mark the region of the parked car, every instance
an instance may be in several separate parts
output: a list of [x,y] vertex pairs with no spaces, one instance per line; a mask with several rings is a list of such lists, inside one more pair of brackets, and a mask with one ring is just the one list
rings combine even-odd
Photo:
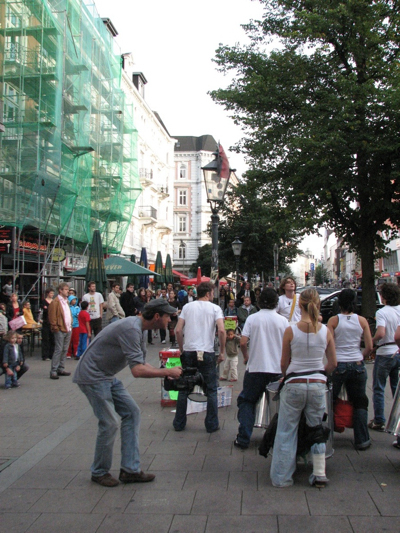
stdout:
[[322,294],[323,295],[327,295],[331,294],[337,290],[338,289],[324,287],[308,286],[305,286],[297,288],[296,293],[299,294],[305,290],[308,289],[315,289],[321,297]]
[[[339,313],[338,296],[342,291],[338,290],[322,299],[321,297],[321,306],[320,311],[323,318],[323,323],[327,323],[330,317],[335,315]],[[361,312],[362,290],[356,290],[357,296],[357,307],[356,311],[359,315]],[[382,308],[383,304],[381,298],[380,292],[375,291],[377,308]],[[374,317],[367,317],[368,319]]]

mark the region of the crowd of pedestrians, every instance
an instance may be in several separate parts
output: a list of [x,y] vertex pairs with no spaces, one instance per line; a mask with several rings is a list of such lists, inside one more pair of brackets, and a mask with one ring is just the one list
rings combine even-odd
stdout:
[[[270,472],[273,487],[286,487],[293,484],[300,429],[311,453],[313,468],[309,483],[319,488],[326,486],[325,459],[327,433],[322,423],[325,410],[327,380],[331,382],[334,404],[345,389],[353,408],[354,447],[362,452],[371,446],[369,430],[385,431],[384,392],[388,377],[393,397],[399,380],[400,358],[397,347],[400,343],[400,288],[393,284],[382,284],[381,295],[384,306],[376,315],[376,332],[372,338],[368,322],[356,313],[356,298],[353,289],[343,289],[338,296],[339,313],[324,326],[319,312],[320,302],[318,294],[313,288],[296,294],[296,281],[288,276],[280,283],[279,292],[272,288],[253,290],[247,281],[235,295],[229,285],[221,289],[219,306],[213,303],[214,285],[202,282],[197,288],[177,289],[171,284],[155,293],[142,287],[136,293],[134,285],[129,282],[124,293],[118,283],[114,283],[106,301],[91,281],[79,304],[76,291],[66,283],[60,283],[56,291],[50,288],[41,302],[40,324],[34,320],[28,300],[22,307],[17,294],[11,291],[6,305],[0,304],[0,334],[2,338],[2,366],[7,390],[18,387],[20,378],[28,369],[24,357],[21,331],[9,330],[8,323],[22,316],[33,327],[42,327],[42,359],[50,362],[50,379],[55,380],[72,374],[65,369],[65,359],[69,357],[79,360],[73,379],[86,396],[99,423],[91,480],[106,487],[116,486],[119,482],[128,483],[153,481],[155,475],[142,472],[138,448],[140,409],[114,375],[128,365],[134,377],[164,377],[177,378],[188,368],[197,368],[204,378],[207,394],[207,406],[204,424],[208,434],[219,430],[217,389],[219,381],[237,382],[240,351],[246,366],[242,390],[237,399],[239,428],[233,445],[244,451],[250,446],[258,401],[269,384],[278,383],[280,404]],[[181,366],[167,369],[153,367],[146,362],[146,348],[159,334],[160,344],[166,344],[167,334],[171,347],[180,350]],[[377,347],[373,376],[373,396],[374,418],[368,422],[367,374],[364,359],[370,356],[375,343]],[[180,390],[173,425],[176,432],[186,430],[188,391]],[[110,475],[113,446],[119,423],[120,417],[122,453],[119,481]],[[392,444],[400,449],[400,437]],[[216,337],[220,348],[216,356],[215,348]],[[224,363],[218,377],[218,363]],[[103,330],[103,311],[107,325]]]

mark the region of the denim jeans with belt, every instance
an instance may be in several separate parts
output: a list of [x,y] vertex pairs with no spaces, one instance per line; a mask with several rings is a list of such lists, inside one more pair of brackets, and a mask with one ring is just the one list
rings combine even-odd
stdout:
[[102,476],[110,472],[112,462],[113,447],[119,425],[118,415],[121,419],[121,469],[129,473],[135,473],[140,472],[139,438],[140,416],[140,410],[136,403],[118,379],[114,378],[113,381],[100,381],[92,385],[78,385],[88,399],[98,420],[98,430],[94,460],[91,469],[93,476]]
[[242,446],[248,447],[253,430],[255,419],[256,409],[256,405],[265,390],[267,385],[270,383],[278,380],[281,374],[258,372],[250,372],[246,371],[243,382],[243,389],[239,395],[237,400],[239,428],[237,438],[237,442]]
[[[285,487],[293,484],[292,477],[296,469],[296,460],[299,422],[303,409],[306,419],[306,423],[310,428],[321,424],[325,409],[326,384],[317,382],[305,383],[288,383],[284,385],[280,395],[280,409],[279,409],[277,430],[273,448],[273,454],[270,473],[272,484],[277,487]],[[311,445],[312,454],[320,454],[325,453],[326,447],[325,443]]]
[[[211,432],[216,431],[219,425],[218,419],[217,374],[215,352],[204,352],[203,357],[203,361],[197,361],[197,351],[184,351],[181,356],[181,360],[182,368],[193,367],[197,367],[199,371],[202,375],[207,386],[207,411],[205,421],[206,431]],[[178,397],[175,417],[173,423],[175,430],[180,431],[184,429],[186,425],[187,416],[186,415],[188,394],[180,391]]]
[[377,355],[375,360],[373,372],[373,393],[374,419],[375,423],[385,423],[384,408],[384,393],[387,379],[389,375],[392,394],[394,396],[399,378],[400,360],[400,354],[396,353],[393,357],[388,357]]
[[338,362],[337,367],[334,371],[331,377],[333,386],[333,401],[335,402],[340,392],[342,385],[345,385],[349,401],[352,402],[354,410],[353,420],[354,440],[355,446],[366,446],[370,444],[370,440],[368,428],[368,398],[366,394],[367,373],[364,361],[358,361],[356,362]]

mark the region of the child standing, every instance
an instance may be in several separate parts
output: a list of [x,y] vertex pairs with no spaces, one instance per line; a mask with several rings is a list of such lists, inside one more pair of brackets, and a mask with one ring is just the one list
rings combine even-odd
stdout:
[[19,345],[17,343],[17,333],[13,331],[7,334],[6,337],[7,343],[4,348],[3,357],[3,367],[5,371],[5,388],[9,389],[12,387],[19,387],[19,384],[17,380],[17,373],[20,369],[20,365],[22,364],[22,356]]
[[74,294],[68,297],[69,303],[73,320],[72,325],[72,333],[70,342],[67,354],[67,358],[69,359],[77,356],[78,347],[79,341],[79,324],[78,317],[80,313],[81,309],[77,304],[77,298]]
[[87,301],[81,301],[81,310],[78,316],[79,326],[79,342],[77,354],[76,359],[79,359],[80,357],[86,349],[88,345],[88,338],[91,339],[91,330],[90,319],[91,321],[90,315],[87,311],[88,305],[89,305]]
[[223,370],[222,376],[220,378],[221,382],[227,380],[230,374],[229,382],[236,382],[238,377],[237,369],[238,363],[238,351],[240,343],[240,337],[236,335],[234,330],[230,329],[227,332],[225,351],[226,351],[226,357],[224,365]]

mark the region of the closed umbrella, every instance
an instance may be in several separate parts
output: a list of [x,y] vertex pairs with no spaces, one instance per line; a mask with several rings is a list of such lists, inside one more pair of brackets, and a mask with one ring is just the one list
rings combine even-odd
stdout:
[[[148,268],[148,266],[147,251],[145,247],[142,247],[141,254],[139,262],[140,265],[145,268]],[[147,290],[149,283],[149,276],[144,275],[146,276],[141,276],[138,281],[139,287],[143,287]]]
[[[130,283],[134,283],[132,284],[136,285],[136,276],[130,275],[127,280],[127,284]],[[130,261],[134,263],[136,263],[136,258],[135,254],[132,254],[130,258]]]
[[162,261],[162,256],[160,251],[157,252],[157,253],[155,265],[155,272],[161,276],[157,278],[157,288],[161,288],[165,282],[165,274]]
[[202,275],[201,274],[201,268],[199,265],[197,272],[197,284],[198,286],[201,282]]
[[172,283],[172,285],[174,281],[172,267],[172,263],[171,259],[170,254],[167,254],[166,259],[165,267],[166,279],[166,283]]
[[94,230],[92,243],[90,249],[89,258],[86,271],[85,279],[86,283],[93,281],[96,283],[96,291],[104,294],[107,284],[107,280],[104,261],[101,237],[99,230]]

